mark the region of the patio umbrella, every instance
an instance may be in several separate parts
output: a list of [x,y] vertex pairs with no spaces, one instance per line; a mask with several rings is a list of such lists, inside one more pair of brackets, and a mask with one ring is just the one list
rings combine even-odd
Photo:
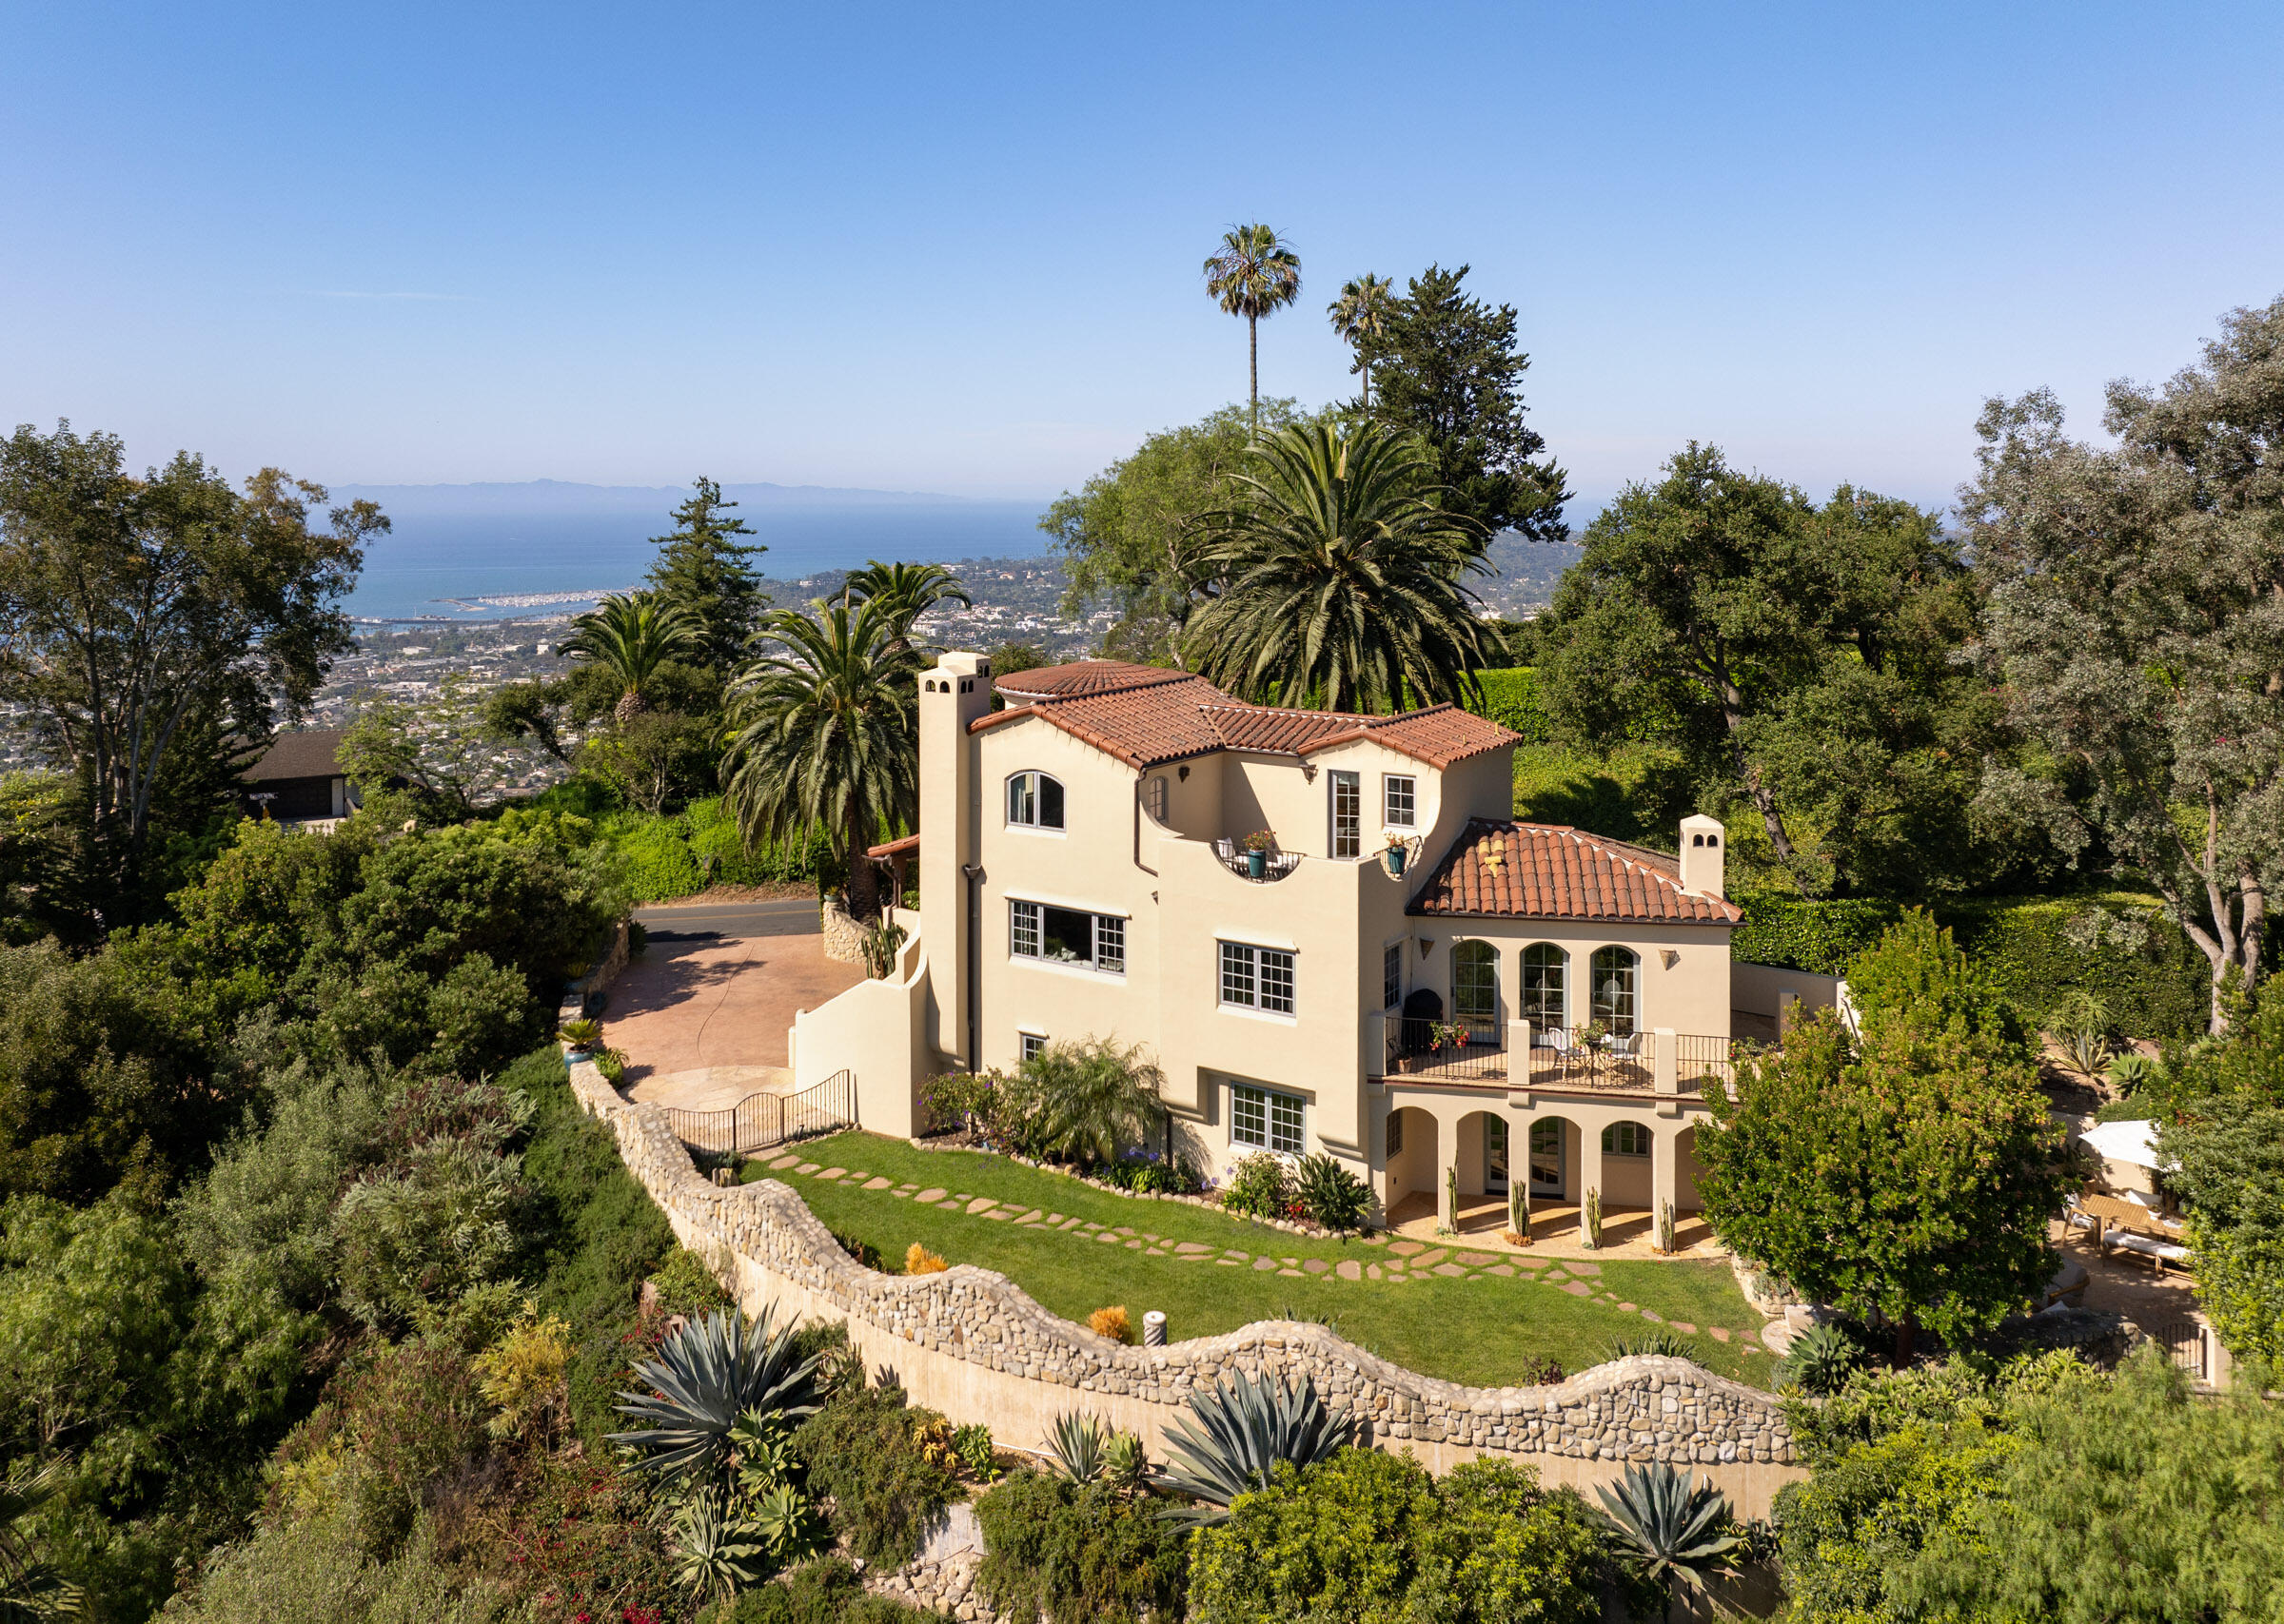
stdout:
[[2157,1125],[2153,1120],[2103,1122],[2081,1135],[2082,1142],[2104,1159],[2162,1171],[2178,1165],[2172,1158],[2161,1158],[2156,1146]]

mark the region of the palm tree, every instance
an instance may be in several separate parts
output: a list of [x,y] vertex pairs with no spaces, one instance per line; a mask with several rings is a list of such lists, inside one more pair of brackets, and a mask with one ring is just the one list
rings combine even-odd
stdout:
[[57,1458],[35,1469],[0,1481],[0,1620],[44,1620],[78,1616],[84,1600],[80,1588],[64,1579],[51,1566],[35,1558],[27,1526],[31,1516],[67,1487],[66,1461]]
[[1396,300],[1389,280],[1368,273],[1344,284],[1338,300],[1327,307],[1334,331],[1357,352],[1351,370],[1363,374],[1363,408],[1368,415],[1371,399],[1370,346],[1385,336]]
[[974,601],[958,577],[941,564],[883,563],[874,558],[864,569],[851,574],[844,582],[843,599],[853,604],[876,603],[895,619],[899,652],[912,653],[911,631],[917,620],[942,602],[953,600],[971,608]]
[[1249,325],[1249,396],[1251,420],[1257,429],[1258,406],[1257,321],[1296,299],[1300,288],[1300,263],[1296,253],[1266,224],[1231,226],[1223,237],[1219,250],[1203,262],[1208,292],[1226,313],[1244,316]]
[[613,714],[621,724],[647,707],[648,693],[660,667],[677,655],[697,655],[706,646],[702,625],[684,609],[666,606],[654,592],[641,591],[605,597],[595,611],[575,617],[573,635],[562,647],[574,659],[594,662],[612,674],[622,690]]
[[853,916],[869,920],[878,912],[878,875],[863,852],[881,830],[916,815],[918,775],[914,657],[899,646],[896,620],[885,604],[842,602],[817,606],[817,618],[787,608],[766,616],[758,641],[782,650],[751,662],[734,681],[728,708],[728,743],[722,765],[729,802],[749,842],[797,840],[821,825],[846,860],[848,906]]
[[1487,651],[1473,594],[1459,582],[1464,572],[1481,572],[1479,526],[1436,505],[1432,455],[1414,435],[1368,421],[1344,428],[1320,423],[1290,427],[1253,448],[1259,473],[1237,476],[1251,500],[1247,508],[1206,515],[1204,563],[1226,583],[1190,626],[1191,668],[1239,695],[1338,710],[1391,711],[1410,695],[1440,700],[1466,698]]
[[1026,1130],[1032,1144],[1046,1157],[1087,1164],[1113,1163],[1124,1147],[1143,1144],[1163,1120],[1163,1074],[1139,1047],[1122,1048],[1112,1040],[1094,1039],[1087,1042],[1053,1044],[1024,1064],[1017,1086],[1027,1118]]

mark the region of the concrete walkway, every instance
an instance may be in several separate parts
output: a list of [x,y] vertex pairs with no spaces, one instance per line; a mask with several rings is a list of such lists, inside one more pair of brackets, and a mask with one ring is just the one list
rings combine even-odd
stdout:
[[[1601,1248],[1587,1248],[1581,1242],[1581,1209],[1574,1203],[1533,1201],[1530,1221],[1532,1245],[1523,1253],[1501,1239],[1507,1226],[1507,1206],[1505,1195],[1462,1195],[1457,1237],[1438,1236],[1440,1204],[1432,1193],[1416,1191],[1399,1199],[1388,1216],[1388,1228],[1401,1236],[1429,1243],[1460,1242],[1471,1247],[1527,1256],[1671,1261],[1653,1249],[1654,1216],[1644,1207],[1611,1207],[1604,1213]],[[1724,1262],[1728,1255],[1698,1213],[1675,1214],[1676,1258]]]

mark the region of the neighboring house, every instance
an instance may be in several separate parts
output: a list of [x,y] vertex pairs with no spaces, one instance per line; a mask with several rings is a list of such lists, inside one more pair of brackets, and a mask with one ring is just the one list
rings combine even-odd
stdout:
[[[952,653],[920,678],[920,918],[890,981],[863,984],[796,1022],[796,1070],[803,1086],[845,1066],[856,1071],[865,1124],[894,1133],[915,1126],[911,1089],[938,1068],[1011,1069],[1046,1043],[1101,1037],[1144,1047],[1160,1066],[1183,1146],[1218,1175],[1249,1151],[1329,1152],[1365,1179],[1396,1219],[1441,1205],[1445,1168],[1455,1168],[1460,1194],[1481,1196],[1526,1176],[1539,1200],[1576,1202],[1592,1186],[1610,1207],[1697,1206],[1691,1137],[1705,1109],[1699,1079],[1726,1072],[1732,1030],[1729,936],[1740,911],[1723,898],[1723,826],[1706,816],[1683,820],[1679,858],[1571,830],[1511,819],[1513,734],[1450,705],[1372,717],[1250,706],[1183,672],[1097,660],[1021,673],[997,685],[1007,708],[994,714],[984,657]],[[1244,845],[1260,831],[1274,836],[1256,879]]]
[[342,818],[355,811],[358,801],[337,759],[345,734],[345,729],[280,733],[259,761],[241,774],[248,814],[291,823]]

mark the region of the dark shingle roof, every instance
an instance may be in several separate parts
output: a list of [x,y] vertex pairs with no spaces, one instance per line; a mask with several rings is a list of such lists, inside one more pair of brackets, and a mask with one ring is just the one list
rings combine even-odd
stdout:
[[1416,894],[1408,910],[1414,915],[1595,919],[1733,925],[1742,912],[1727,901],[1682,891],[1676,859],[1565,827],[1478,819],[1470,822]]
[[280,733],[261,759],[243,773],[242,777],[247,783],[336,776],[343,773],[337,755],[345,735],[345,730],[314,730]]

